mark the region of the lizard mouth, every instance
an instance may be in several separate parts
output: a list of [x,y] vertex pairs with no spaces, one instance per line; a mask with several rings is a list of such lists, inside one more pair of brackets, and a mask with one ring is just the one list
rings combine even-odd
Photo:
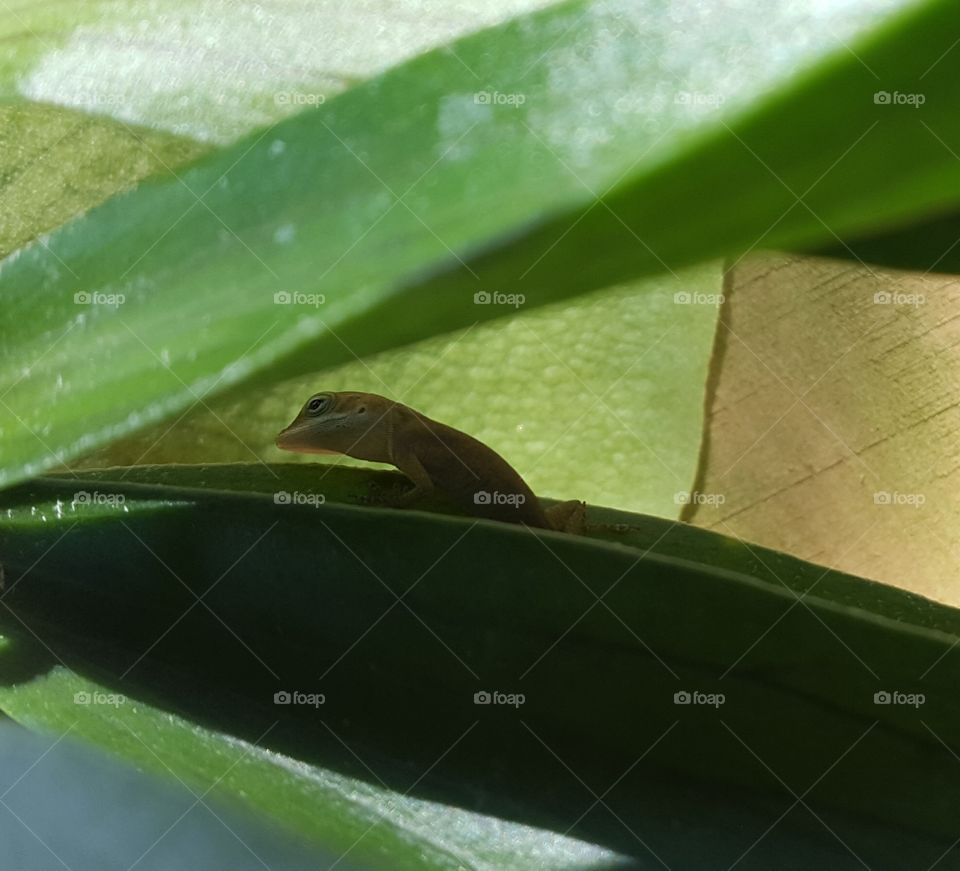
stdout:
[[328,454],[338,454],[335,450],[319,447],[311,443],[310,435],[312,427],[294,422],[277,434],[275,444],[279,449],[289,451],[301,453]]

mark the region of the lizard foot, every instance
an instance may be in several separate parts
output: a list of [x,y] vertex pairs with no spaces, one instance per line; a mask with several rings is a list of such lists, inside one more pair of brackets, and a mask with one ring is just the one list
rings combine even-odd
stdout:
[[585,526],[586,506],[585,502],[578,500],[569,500],[552,506],[544,512],[553,530],[574,534],[582,534]]

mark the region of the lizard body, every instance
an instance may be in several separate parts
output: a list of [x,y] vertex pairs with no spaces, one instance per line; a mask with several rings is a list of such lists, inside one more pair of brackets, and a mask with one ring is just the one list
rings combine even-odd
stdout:
[[280,449],[304,453],[340,453],[359,459],[393,464],[415,484],[396,504],[406,505],[435,489],[447,494],[454,502],[477,516],[541,528],[573,531],[582,522],[583,504],[575,501],[556,505],[546,512],[522,477],[496,452],[470,435],[427,417],[405,405],[376,394],[355,392],[323,392],[311,397],[291,424],[277,435],[276,444]]

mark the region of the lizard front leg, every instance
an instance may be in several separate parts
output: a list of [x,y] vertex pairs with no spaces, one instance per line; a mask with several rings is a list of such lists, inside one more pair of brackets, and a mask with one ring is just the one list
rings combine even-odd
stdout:
[[390,504],[394,507],[406,507],[435,489],[434,483],[415,454],[411,452],[405,452],[392,458],[392,463],[413,482],[414,488],[390,500]]

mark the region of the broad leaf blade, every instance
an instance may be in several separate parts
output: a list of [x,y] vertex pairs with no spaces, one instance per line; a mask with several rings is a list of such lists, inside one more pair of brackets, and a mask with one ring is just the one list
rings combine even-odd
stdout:
[[[166,808],[146,805],[156,815],[168,810],[158,835],[194,802],[193,795],[202,795],[214,809],[225,801],[245,806],[247,831],[238,828],[235,818],[224,817],[265,861],[284,860],[269,867],[291,869],[326,867],[459,870],[463,868],[524,870],[534,864],[555,869],[601,868],[620,865],[612,852],[553,833],[389,791],[366,771],[352,777],[274,752],[259,745],[256,735],[247,741],[198,725],[136,698],[128,698],[91,678],[57,665],[15,688],[0,690],[4,705],[20,722],[44,734],[43,746],[51,746],[64,732],[103,747],[113,755],[171,782],[166,792],[179,794],[181,801],[175,813]],[[234,839],[232,845],[220,845],[220,861],[245,848]],[[319,855],[295,847],[305,839],[326,849]],[[140,840],[141,831],[127,829],[121,848]],[[269,824],[273,838],[263,849],[263,824]],[[259,826],[250,826],[250,811],[258,815]],[[1,656],[3,665],[9,666],[10,650]],[[146,853],[152,842],[146,839],[139,850]],[[202,804],[194,817],[208,814]],[[172,837],[167,848],[183,843]],[[25,817],[36,826],[36,814]],[[138,858],[136,852],[123,866]],[[23,763],[25,770],[36,757]],[[98,780],[109,781],[106,772]]]
[[89,0],[53,10],[33,3],[19,5],[0,25],[0,93],[9,99],[23,99],[108,116],[127,124],[150,126],[201,141],[225,142],[324,101],[401,61],[467,33],[545,4],[543,0],[500,0],[443,7],[382,0],[355,8],[325,0],[294,6],[275,0],[224,3],[220,0],[169,0],[148,6],[129,0]]
[[[301,871],[329,866],[340,856],[306,849],[284,833],[268,827],[181,783],[160,781],[76,742],[77,720],[84,718],[84,708],[75,706],[72,722],[64,725],[64,734],[32,735],[7,721],[0,722],[0,784],[4,790],[0,829],[6,855],[19,871],[47,871],[57,863],[74,871],[101,871],[104,867],[140,868],[146,871],[171,871],[185,867],[229,867],[244,871],[269,867]],[[98,689],[96,697],[108,712],[129,701]],[[339,867],[355,870],[358,866],[345,858]],[[155,752],[145,742],[141,747],[147,757]],[[75,687],[63,685],[62,692],[66,695]],[[159,756],[155,756],[150,768],[158,768]],[[171,779],[169,770],[162,769],[167,780]],[[48,731],[52,725],[49,718],[44,723]]]
[[854,260],[869,268],[868,264],[926,273],[960,274],[960,214],[950,213],[904,227],[873,235],[865,235],[832,244],[816,253],[844,260]]
[[[69,665],[234,735],[257,738],[275,720],[268,746],[296,758],[369,779],[342,741],[391,787],[402,791],[443,754],[443,762],[416,784],[415,794],[566,832],[617,851],[648,858],[648,849],[681,866],[720,855],[728,865],[744,854],[769,822],[770,801],[791,801],[823,773],[807,802],[857,854],[880,867],[898,850],[883,831],[863,823],[864,814],[881,821],[916,854],[935,860],[952,842],[956,781],[944,743],[960,717],[953,691],[958,613],[894,589],[851,578],[665,521],[595,511],[593,520],[621,523],[581,539],[461,518],[351,506],[396,475],[330,471],[318,490],[316,469],[276,467],[284,488],[326,495],[322,507],[276,504],[268,472],[237,467],[143,470],[137,483],[121,483],[122,469],[83,479],[42,481],[6,494],[2,544],[13,585],[3,601]],[[797,868],[825,855],[836,864],[845,848],[798,819],[749,859],[761,868],[794,837],[807,837]],[[43,685],[25,683],[2,697],[5,710],[37,718]],[[325,692],[321,707],[271,704],[276,691]],[[577,815],[615,780],[618,787],[604,800],[628,826],[605,814]],[[525,694],[519,706],[474,704],[481,691]],[[925,695],[919,705],[875,703],[882,692]],[[680,845],[670,820],[689,819],[699,836]],[[724,695],[718,706],[675,701],[683,692]],[[928,785],[921,797],[910,784]]]
[[[758,37],[753,10],[728,8],[724,32],[740,46],[737,65],[728,64],[730,45],[695,3],[665,17],[653,0],[645,5],[566,3],[459,41],[452,52],[432,52],[196,164],[179,179],[159,179],[112,201],[2,264],[3,324],[17,324],[4,341],[5,382],[10,387],[31,359],[36,368],[4,398],[5,481],[15,480],[187,407],[193,398],[257,377],[267,380],[323,367],[502,313],[473,305],[474,292],[523,292],[532,306],[763,242],[806,244],[913,215],[956,198],[960,167],[927,130],[950,142],[957,123],[948,99],[958,61],[949,51],[951,6],[943,1],[892,5],[910,13],[858,42],[856,58],[831,40],[831,26],[856,36],[881,20],[892,4],[865,0],[823,21],[793,2],[776,6],[777,41]],[[877,76],[912,82],[927,72],[925,119],[873,103]],[[791,130],[802,117],[816,147],[798,152]],[[707,87],[729,99],[719,111],[704,113],[700,98]],[[78,289],[106,302],[78,311],[72,300]],[[703,207],[704,195],[716,203],[738,202],[737,212]],[[638,82],[663,99],[636,103]],[[674,57],[696,57],[699,63],[675,72]],[[937,64],[909,48],[917,44],[944,58]],[[855,146],[857,159],[834,173],[833,167]],[[809,191],[809,209],[797,207],[796,194]],[[289,294],[293,304],[274,305],[276,293]],[[56,375],[70,371],[67,385],[56,386]]]

